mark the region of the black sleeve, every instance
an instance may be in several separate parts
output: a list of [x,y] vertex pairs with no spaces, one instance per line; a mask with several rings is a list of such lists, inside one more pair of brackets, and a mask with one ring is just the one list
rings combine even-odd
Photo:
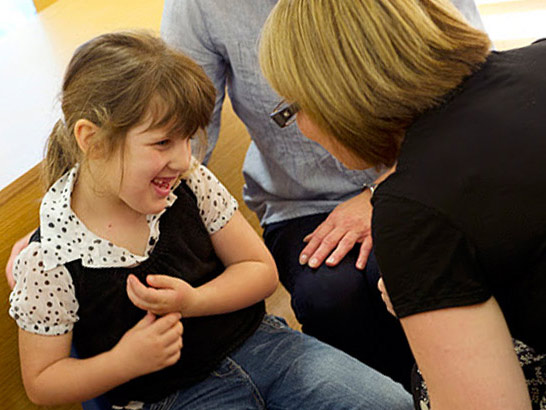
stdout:
[[422,312],[444,308],[475,304],[487,300],[491,295],[482,272],[477,261],[474,248],[462,232],[450,223],[445,216],[416,202],[407,199],[385,195],[374,198],[373,225],[373,239],[375,252],[387,290],[399,318]]

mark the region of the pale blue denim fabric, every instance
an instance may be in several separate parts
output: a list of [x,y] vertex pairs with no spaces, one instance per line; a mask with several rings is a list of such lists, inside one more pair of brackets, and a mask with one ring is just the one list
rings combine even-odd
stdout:
[[[161,35],[171,45],[187,54],[200,64],[214,83],[218,92],[213,120],[208,130],[209,136],[208,159],[217,141],[220,124],[220,110],[225,97],[226,87],[235,112],[246,125],[252,140],[246,156],[243,170],[245,179],[244,200],[257,215],[263,225],[309,215],[330,212],[335,206],[361,192],[364,184],[371,183],[378,175],[374,170],[360,171],[349,171],[316,143],[304,138],[295,123],[282,130],[269,119],[269,115],[281,98],[271,89],[261,74],[257,58],[258,40],[261,27],[277,0],[166,0],[162,20]],[[455,4],[472,24],[483,28],[474,0],[454,0]]]
[[321,342],[314,338],[293,330],[278,318],[266,316],[257,331],[238,349],[228,356],[206,380],[179,391],[157,403],[144,405],[144,410],[259,410],[354,410],[358,409],[375,410],[413,410],[412,397],[398,384],[344,353]]

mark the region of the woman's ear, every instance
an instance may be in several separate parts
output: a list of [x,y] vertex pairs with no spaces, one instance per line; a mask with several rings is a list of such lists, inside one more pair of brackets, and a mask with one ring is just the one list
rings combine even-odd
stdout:
[[97,150],[97,142],[95,139],[96,134],[99,132],[99,127],[92,122],[86,119],[79,119],[76,123],[74,127],[74,135],[77,141],[79,148],[87,155],[92,155],[94,152],[96,156]]

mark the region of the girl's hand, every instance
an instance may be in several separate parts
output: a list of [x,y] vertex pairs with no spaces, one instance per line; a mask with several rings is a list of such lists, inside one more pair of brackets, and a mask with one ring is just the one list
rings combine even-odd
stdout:
[[198,291],[186,282],[180,279],[164,275],[148,275],[146,279],[149,286],[145,286],[133,275],[129,275],[127,282],[127,293],[129,298],[135,306],[157,315],[162,315],[173,312],[179,312],[185,317],[192,316],[190,312],[193,311],[196,304]]
[[180,320],[181,316],[179,313],[172,313],[159,318],[148,312],[134,327],[128,330],[113,349],[113,353],[117,354],[120,370],[132,378],[151,373],[172,365],[179,360],[181,352],[183,327]]

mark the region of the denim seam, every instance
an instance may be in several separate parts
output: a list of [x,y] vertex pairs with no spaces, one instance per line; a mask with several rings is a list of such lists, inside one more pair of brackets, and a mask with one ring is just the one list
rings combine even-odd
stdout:
[[158,403],[155,403],[150,406],[150,410],[169,410],[176,403],[179,393],[178,389],[176,392],[170,395]]
[[265,401],[260,392],[258,388],[250,376],[235,360],[228,356],[226,358],[232,367],[238,371],[246,380],[252,388],[252,394],[255,401],[259,408],[266,410]]

